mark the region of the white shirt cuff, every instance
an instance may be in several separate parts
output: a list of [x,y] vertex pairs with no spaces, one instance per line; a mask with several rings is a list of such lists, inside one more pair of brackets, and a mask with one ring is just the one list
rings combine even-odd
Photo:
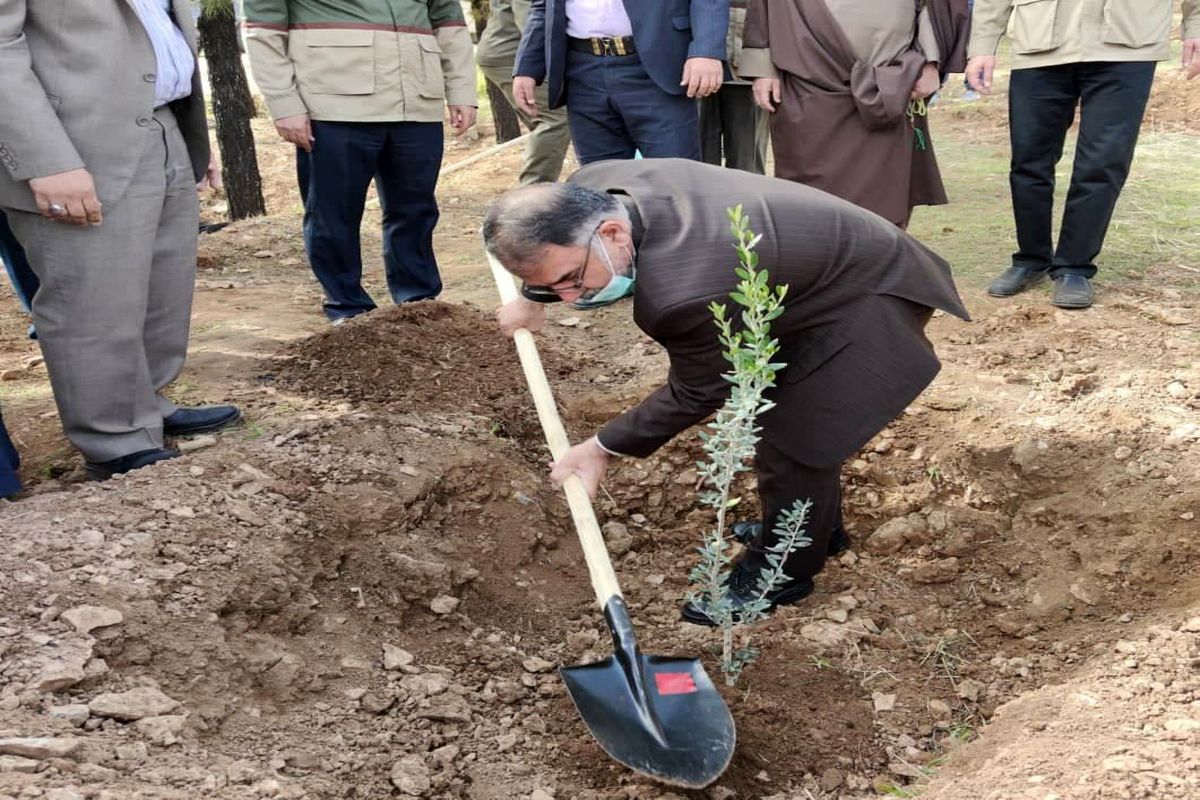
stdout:
[[596,436],[595,439],[597,444],[603,451],[612,456],[619,457],[628,457],[626,454],[620,453],[609,448],[600,440],[599,436]]

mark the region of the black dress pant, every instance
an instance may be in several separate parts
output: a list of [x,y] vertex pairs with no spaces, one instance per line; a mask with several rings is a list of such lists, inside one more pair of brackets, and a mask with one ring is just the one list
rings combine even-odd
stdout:
[[754,104],[751,84],[725,82],[718,92],[701,99],[699,105],[701,157],[705,163],[746,171],[761,175],[765,174],[769,133],[769,120],[767,112]]
[[[1091,277],[1097,272],[1093,261],[1101,250],[1114,208],[1130,168],[1155,69],[1154,62],[1085,62],[1012,71],[1009,104],[1012,158],[1010,180],[1019,251],[1013,255],[1013,265],[1035,270],[1050,270],[1050,275],[1075,274]],[[1077,105],[1080,109],[1079,131],[1071,180],[1057,247],[1053,241],[1052,224],[1055,172]]]
[[826,560],[828,544],[833,531],[842,526],[841,465],[825,468],[813,468],[800,463],[764,438],[759,443],[756,455],[756,467],[763,525],[759,538],[751,544],[750,550],[759,552],[779,541],[774,531],[781,513],[791,508],[798,498],[811,502],[804,534],[812,540],[811,544],[793,551],[784,562],[784,570],[790,577],[809,578],[821,571]]

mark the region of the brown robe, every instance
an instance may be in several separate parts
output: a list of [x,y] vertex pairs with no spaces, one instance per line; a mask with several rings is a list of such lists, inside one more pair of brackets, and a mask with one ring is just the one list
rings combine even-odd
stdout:
[[[820,188],[877,213],[897,225],[906,226],[914,205],[944,205],[947,201],[925,117],[907,118],[911,90],[927,60],[940,60],[943,44],[946,53],[955,50],[957,32],[946,22],[947,16],[930,13],[925,35],[918,38],[917,23],[920,3],[913,1],[911,21],[900,34],[900,52],[890,53],[874,47],[863,57],[856,51],[880,42],[880,37],[860,36],[857,50],[825,0],[750,0],[745,31],[745,47],[767,50],[781,82],[782,99],[771,119],[777,176]],[[917,39],[927,40],[934,35],[939,53],[926,56]],[[943,5],[961,0],[932,0]]]

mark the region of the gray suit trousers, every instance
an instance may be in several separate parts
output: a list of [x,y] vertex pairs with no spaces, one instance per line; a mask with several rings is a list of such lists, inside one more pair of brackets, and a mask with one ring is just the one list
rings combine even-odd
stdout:
[[158,393],[180,373],[186,354],[196,264],[198,205],[194,172],[183,137],[170,110],[160,109],[128,147],[142,150],[131,185],[119,201],[103,208],[103,223],[97,227],[78,227],[21,211],[9,211],[10,223],[42,284],[32,303],[32,312],[65,434],[90,462],[102,462],[163,445],[163,420],[176,406]]
[[548,85],[544,82],[534,90],[539,113],[536,118],[530,117],[517,107],[513,95],[512,64],[505,67],[480,66],[486,77],[498,86],[523,123],[533,132],[527,143],[519,180],[522,185],[539,182],[555,182],[559,179],[570,140],[566,107],[554,109],[549,108]]

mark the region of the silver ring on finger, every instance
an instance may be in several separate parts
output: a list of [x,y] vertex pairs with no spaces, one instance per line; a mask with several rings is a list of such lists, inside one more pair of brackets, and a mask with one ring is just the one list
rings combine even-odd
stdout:
[[66,208],[58,203],[53,203],[48,206],[48,211],[51,216],[63,216],[66,212]]

